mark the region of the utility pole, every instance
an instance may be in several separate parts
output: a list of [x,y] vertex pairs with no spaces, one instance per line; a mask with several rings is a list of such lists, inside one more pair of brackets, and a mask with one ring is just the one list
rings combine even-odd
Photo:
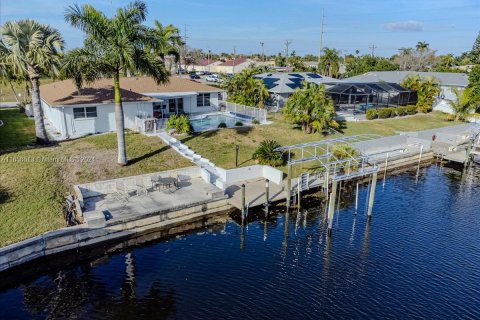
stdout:
[[318,59],[318,63],[319,65],[321,61],[321,57],[323,48],[323,43],[324,25],[324,17],[325,19],[324,13],[324,9],[322,9],[321,24],[320,42],[319,55]]
[[371,54],[373,58],[374,56],[374,52],[377,47],[378,49],[378,47],[374,45],[376,44],[371,44],[373,45],[369,46],[369,49],[371,49]]
[[262,48],[262,58],[265,63],[264,45],[264,42],[260,42],[260,44]]
[[293,42],[290,40],[286,40],[285,43],[286,60],[287,68],[288,70],[289,64],[288,59],[289,49],[289,45]]
[[233,54],[232,69],[232,73],[235,74],[235,69],[236,53],[236,46],[234,46],[233,49]]

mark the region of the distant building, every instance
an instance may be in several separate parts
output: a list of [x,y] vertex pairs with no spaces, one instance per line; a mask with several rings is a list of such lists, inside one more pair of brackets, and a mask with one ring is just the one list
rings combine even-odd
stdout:
[[251,65],[254,64],[255,66],[255,61],[250,59],[242,58],[235,58],[237,59],[228,60],[217,65],[216,66],[216,72],[218,73],[233,74],[241,72],[242,70],[247,68]]
[[215,67],[219,65],[223,62],[209,59],[202,59],[198,61],[198,62],[191,66],[192,71],[207,72],[217,72]]
[[398,71],[372,71],[364,74],[344,79],[345,82],[375,83],[376,82],[387,82],[400,84],[406,77],[412,74],[418,74],[421,78],[428,76],[436,78],[439,82],[441,91],[433,108],[435,110],[449,113],[453,113],[447,100],[455,101],[456,97],[451,89],[455,87],[461,90],[468,86],[469,82],[467,74],[463,73],[433,72]]
[[274,99],[277,107],[282,107],[286,101],[293,93],[296,89],[301,87],[303,81],[318,84],[324,84],[329,87],[341,81],[333,78],[322,76],[318,74],[309,72],[291,72],[287,73],[266,73],[255,75],[255,78],[263,80],[269,92]]

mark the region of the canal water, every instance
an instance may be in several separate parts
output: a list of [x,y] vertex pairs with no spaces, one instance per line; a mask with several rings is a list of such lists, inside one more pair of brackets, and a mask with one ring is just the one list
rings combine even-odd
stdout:
[[19,281],[7,288],[0,289],[0,319],[30,318],[111,319],[145,318],[150,319],[361,319],[480,319],[480,169],[474,169],[464,173],[450,168],[434,166],[420,170],[418,177],[414,171],[387,178],[384,187],[379,179],[372,221],[367,223],[365,215],[366,185],[361,189],[359,213],[355,216],[353,203],[346,200],[335,217],[332,238],[328,240],[323,208],[313,207],[306,213],[278,212],[265,221],[261,215],[247,224],[244,229],[231,219],[168,239],[152,242],[115,253],[101,259],[89,260]]

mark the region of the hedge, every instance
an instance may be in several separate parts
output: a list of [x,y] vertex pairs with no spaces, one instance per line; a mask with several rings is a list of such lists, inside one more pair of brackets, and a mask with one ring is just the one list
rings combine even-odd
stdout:
[[405,116],[407,113],[407,108],[402,106],[400,106],[396,108],[396,114],[399,116]]
[[407,104],[406,109],[408,115],[413,115],[417,113],[417,106],[415,105],[408,105]]
[[382,108],[378,110],[378,117],[381,119],[385,119],[390,118],[391,114],[391,109],[389,108]]
[[377,116],[377,110],[375,109],[368,109],[366,112],[366,119],[368,120],[372,120],[376,118]]

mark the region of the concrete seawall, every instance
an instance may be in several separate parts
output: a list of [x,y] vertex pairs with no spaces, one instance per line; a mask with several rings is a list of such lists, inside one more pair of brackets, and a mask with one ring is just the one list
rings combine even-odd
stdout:
[[82,225],[54,230],[32,238],[1,248],[0,249],[0,272],[5,271],[9,269],[34,260],[64,252],[76,252],[86,248],[94,246],[107,242],[119,241],[140,236],[151,231],[171,228],[183,224],[191,223],[197,221],[216,215],[223,214],[232,208],[225,199],[217,201],[198,204],[192,207],[170,212],[160,212],[118,220],[108,224],[104,227],[98,228],[89,228],[88,226]]

